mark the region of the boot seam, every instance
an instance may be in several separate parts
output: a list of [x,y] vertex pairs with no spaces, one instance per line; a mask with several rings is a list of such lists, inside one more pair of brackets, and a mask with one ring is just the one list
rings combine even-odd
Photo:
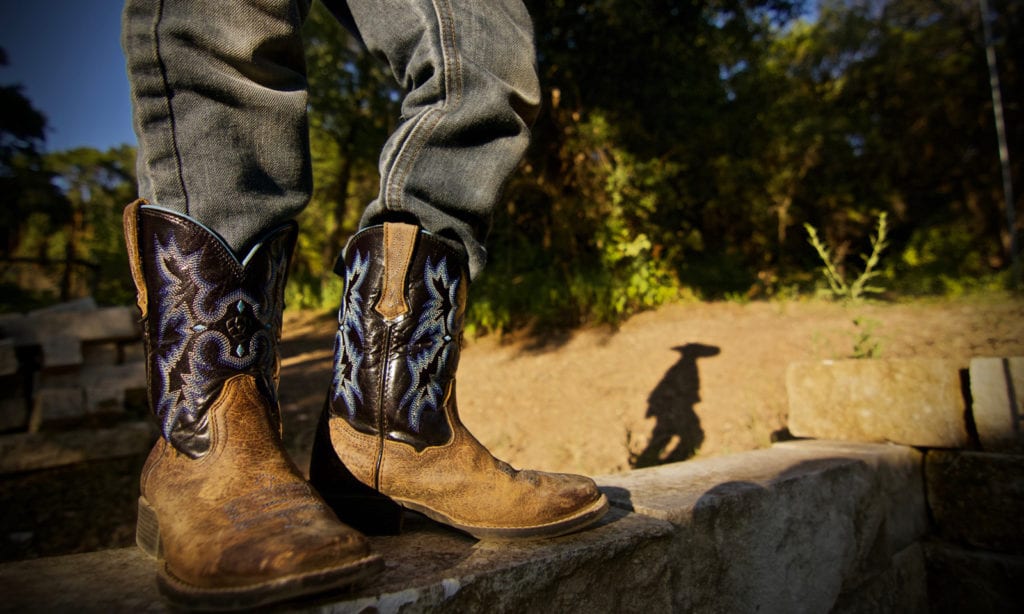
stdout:
[[387,424],[386,405],[388,376],[391,371],[390,350],[393,328],[392,324],[385,324],[384,355],[383,353],[384,363],[378,383],[377,410],[378,442],[376,458],[374,464],[373,474],[374,488],[378,490],[380,489],[386,434]]

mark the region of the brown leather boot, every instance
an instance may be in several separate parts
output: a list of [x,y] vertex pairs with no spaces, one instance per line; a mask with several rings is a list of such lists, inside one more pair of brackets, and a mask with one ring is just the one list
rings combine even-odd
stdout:
[[150,401],[163,432],[142,471],[137,540],[141,548],[161,561],[157,582],[162,593],[175,604],[191,608],[214,609],[248,608],[350,584],[380,568],[380,559],[370,554],[366,538],[343,524],[304,479],[282,446],[276,389],[278,364],[277,350],[287,264],[296,238],[294,222],[267,233],[242,262],[217,235],[188,217],[137,202],[125,209],[125,235],[144,326]]
[[459,356],[469,274],[459,253],[430,234],[406,224],[388,224],[363,230],[350,241],[335,270],[346,279],[336,343],[335,377],[317,433],[310,470],[311,482],[345,521],[367,532],[397,531],[403,507],[481,538],[504,539],[548,537],[572,532],[596,521],[607,510],[607,500],[588,477],[517,470],[493,457],[460,423],[455,395],[455,374]]

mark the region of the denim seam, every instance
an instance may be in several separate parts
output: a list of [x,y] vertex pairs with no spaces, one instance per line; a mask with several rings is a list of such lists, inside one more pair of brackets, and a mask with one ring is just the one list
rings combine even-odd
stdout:
[[430,136],[450,109],[460,104],[462,97],[462,78],[461,63],[457,48],[454,15],[449,0],[431,0],[437,22],[439,42],[442,57],[443,85],[442,101],[440,107],[428,109],[417,121],[396,154],[385,184],[384,209],[400,210],[402,203],[402,187]]
[[[440,121],[442,112],[437,109],[427,109],[416,121],[395,156],[394,162],[389,170],[384,197],[385,209],[394,210],[401,210],[402,198],[402,187],[419,153],[435,128]],[[420,132],[425,132],[424,136],[419,136]]]
[[[187,192],[183,175],[183,164],[177,140],[177,126],[173,108],[171,90],[166,65],[160,53],[160,39],[159,32],[164,10],[164,0],[158,2],[157,15],[153,25],[153,50],[159,67],[167,113],[167,119],[170,125],[170,132],[171,148],[174,156],[178,180],[184,202],[184,212],[189,215],[189,196]],[[160,199],[155,182],[152,189],[159,202]]]
[[[458,51],[454,13],[449,0],[434,0],[434,6],[439,25],[439,31],[442,54],[445,66],[445,82],[447,97],[446,108],[449,104],[455,108],[461,103],[462,95],[462,78],[461,61]],[[447,20],[447,29],[444,25]]]

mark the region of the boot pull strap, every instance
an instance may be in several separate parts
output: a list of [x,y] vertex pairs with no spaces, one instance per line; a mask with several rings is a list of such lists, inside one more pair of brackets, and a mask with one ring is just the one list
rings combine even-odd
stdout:
[[140,206],[149,203],[142,199],[138,199],[125,208],[123,216],[124,231],[131,274],[137,290],[137,302],[143,320],[147,318],[148,308],[148,294],[142,267],[141,255],[139,251],[138,228],[138,214]]
[[381,296],[374,309],[388,321],[395,320],[408,313],[410,309],[405,296],[405,281],[419,229],[414,225],[398,223],[384,223],[384,256],[383,289]]

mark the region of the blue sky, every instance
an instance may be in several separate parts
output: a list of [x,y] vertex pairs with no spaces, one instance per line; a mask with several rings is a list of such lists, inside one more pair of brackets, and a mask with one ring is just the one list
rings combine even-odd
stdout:
[[132,131],[127,81],[119,36],[122,3],[118,0],[0,0],[0,45],[7,53],[8,65],[0,68],[0,85],[19,83],[24,86],[23,92],[48,119],[46,150],[57,151],[82,146],[104,149],[124,143],[135,144],[136,140]]

